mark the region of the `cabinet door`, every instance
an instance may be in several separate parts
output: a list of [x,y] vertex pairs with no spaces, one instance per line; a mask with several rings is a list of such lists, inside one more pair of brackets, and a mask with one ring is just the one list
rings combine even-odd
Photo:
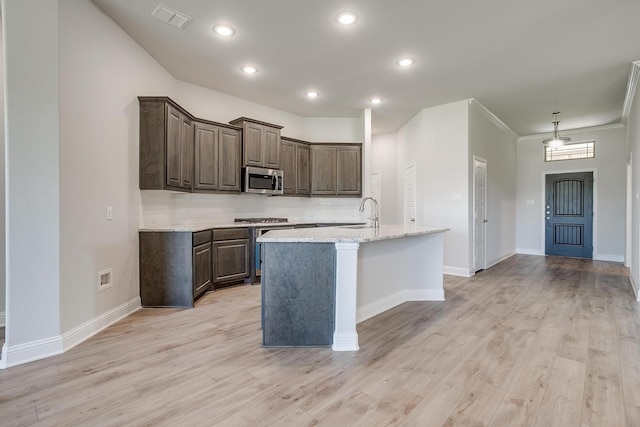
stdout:
[[181,187],[187,189],[191,189],[193,185],[194,167],[194,127],[192,121],[182,116],[181,148]]
[[263,139],[264,165],[265,168],[276,169],[280,169],[280,150],[281,146],[280,135],[280,130],[264,126],[263,125],[264,130]]
[[218,190],[240,192],[241,188],[240,172],[241,166],[241,146],[242,144],[240,132],[232,129],[221,128],[219,142],[219,183]]
[[297,194],[308,195],[310,194],[310,153],[309,146],[302,144],[296,144],[296,164],[297,168],[296,181],[296,190]]
[[296,143],[289,141],[285,141],[283,140],[281,144],[281,166],[283,173],[283,194],[296,194],[296,178],[297,174],[296,167]]
[[336,180],[337,152],[335,146],[311,146],[311,168],[312,172],[311,185],[311,194],[316,195],[336,195]]
[[180,188],[182,183],[181,174],[181,146],[182,114],[175,108],[167,106],[166,135],[166,185],[170,187],[175,187]]
[[263,167],[264,163],[262,145],[263,125],[245,122],[243,139],[244,145],[244,165],[249,166],[254,166]]
[[337,147],[337,195],[361,195],[361,147]]
[[211,125],[200,123],[196,123],[195,128],[195,175],[194,188],[200,190],[218,190],[219,137],[220,129]]
[[213,243],[214,283],[236,280],[240,280],[249,277],[249,239],[240,239],[238,240],[222,241]]
[[194,299],[209,289],[212,282],[212,242],[207,242],[207,243],[199,245],[193,248],[192,260],[193,264],[193,289]]

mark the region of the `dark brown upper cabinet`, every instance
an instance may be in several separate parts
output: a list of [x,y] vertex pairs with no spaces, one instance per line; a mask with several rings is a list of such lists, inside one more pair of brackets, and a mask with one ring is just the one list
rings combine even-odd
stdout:
[[309,144],[303,141],[285,137],[281,137],[281,159],[280,164],[284,177],[284,186],[283,190],[285,195],[299,195],[306,196],[310,195],[310,151]]
[[140,97],[140,168],[139,185],[140,189],[165,189],[181,191],[191,191],[193,183],[194,147],[194,133],[193,118],[184,110],[168,98],[164,97]]
[[195,128],[195,155],[196,159],[195,166],[195,182],[194,189],[199,190],[217,190],[219,181],[219,142],[220,128],[204,123],[196,123]]
[[347,195],[360,196],[362,192],[361,187],[362,178],[361,169],[361,146],[337,146],[337,195]]
[[226,191],[241,192],[241,187],[242,148],[242,131],[225,128],[222,128],[220,133],[219,162],[219,191]]
[[281,147],[280,138],[280,134],[282,126],[271,124],[244,117],[241,117],[230,122],[230,124],[242,127],[243,133],[243,166],[254,166],[275,169],[280,169],[280,151]]
[[211,192],[240,192],[240,179],[242,140],[240,127],[195,118],[168,97],[139,97],[140,109],[140,189],[162,189],[182,191]]
[[297,195],[310,195],[310,147],[304,144],[296,144],[297,176]]
[[195,170],[194,191],[200,192],[217,191],[225,191],[240,192],[241,146],[241,138],[240,131],[206,122],[195,122]]
[[323,144],[311,145],[311,195],[324,196],[361,196],[361,145],[355,145],[343,144],[337,145]]

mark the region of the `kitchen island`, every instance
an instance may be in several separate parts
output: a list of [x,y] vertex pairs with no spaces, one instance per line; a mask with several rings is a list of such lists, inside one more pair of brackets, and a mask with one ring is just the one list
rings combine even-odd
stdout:
[[443,255],[444,233],[449,229],[398,225],[386,225],[378,229],[359,226],[315,229],[273,230],[258,239],[263,245],[262,319],[264,347],[330,346],[337,351],[354,351],[359,349],[356,324],[407,301],[444,301],[443,284]]

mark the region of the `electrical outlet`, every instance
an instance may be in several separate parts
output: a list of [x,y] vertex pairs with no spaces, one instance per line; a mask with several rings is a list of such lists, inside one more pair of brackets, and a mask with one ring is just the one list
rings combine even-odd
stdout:
[[109,221],[113,219],[113,209],[111,206],[107,206],[106,209],[106,220],[108,220]]

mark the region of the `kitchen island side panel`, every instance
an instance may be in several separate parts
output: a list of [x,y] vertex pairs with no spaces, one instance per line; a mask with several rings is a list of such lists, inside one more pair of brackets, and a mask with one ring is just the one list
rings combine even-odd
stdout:
[[336,252],[334,243],[263,243],[262,283],[263,343],[264,347],[299,346],[331,346],[333,340],[335,311],[336,273]]

